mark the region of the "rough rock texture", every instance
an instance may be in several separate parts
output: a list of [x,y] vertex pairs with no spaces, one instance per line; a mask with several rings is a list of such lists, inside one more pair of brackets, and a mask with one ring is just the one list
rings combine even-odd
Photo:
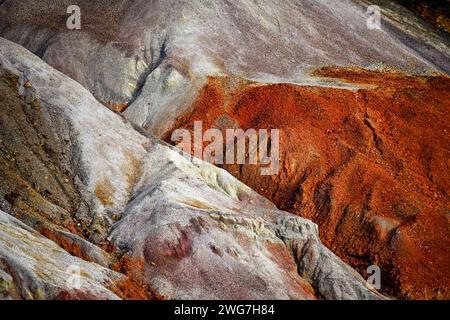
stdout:
[[[259,168],[227,166],[227,170],[284,209],[318,222],[325,244],[364,275],[368,265],[376,264],[382,267],[382,290],[401,298],[449,298],[449,233],[448,118],[450,54],[448,36],[438,33],[401,6],[385,0],[188,1],[183,0],[157,1],[77,1],[82,11],[82,30],[70,31],[65,28],[66,10],[71,1],[6,1],[0,4],[0,35],[24,46],[89,90],[100,101],[149,133],[167,139],[174,128],[191,126],[194,120],[205,120],[204,129],[211,127],[281,128],[282,170],[274,177],[260,177]],[[19,67],[24,73],[3,76],[1,103],[9,106],[13,113],[0,115],[5,127],[1,141],[8,143],[0,160],[5,182],[0,185],[0,206],[73,252],[106,266],[112,257],[85,240],[108,247],[107,237],[111,224],[123,214],[139,228],[161,217],[143,210],[145,189],[159,203],[159,196],[174,193],[167,184],[157,185],[146,179],[142,169],[151,158],[153,143],[135,132],[115,115],[97,107],[93,97],[77,94],[82,88],[67,79],[50,82],[53,89],[63,86],[60,95],[46,94],[57,112],[50,115],[24,109],[17,97],[8,97],[10,88],[19,84],[21,95],[33,105],[33,81],[26,70],[40,71],[33,64]],[[168,255],[190,257],[188,266],[197,266],[196,252],[205,252],[198,240],[213,234],[222,237],[207,216],[204,229],[196,219],[210,207],[190,210],[184,225],[151,226],[162,233],[150,238],[138,231],[135,239],[124,236],[137,231],[120,221],[114,227],[113,238],[130,256],[129,261],[117,264],[119,269],[138,274],[145,268],[145,280],[171,298],[194,289],[199,296],[215,295],[205,283],[218,281],[213,274],[189,274],[207,286],[191,287],[178,291],[168,285],[171,274],[148,262],[166,253],[147,249],[147,241],[169,242]],[[368,30],[366,8],[374,3],[382,8],[382,30]],[[312,256],[318,262],[330,253],[318,248],[319,256],[310,255],[284,239],[298,259]],[[154,166],[164,170],[166,165],[179,173],[193,166],[180,160],[177,167],[161,158]],[[300,274],[307,275],[316,291],[321,282],[312,281],[313,269],[299,263]],[[231,263],[227,260],[226,267],[246,269],[240,261]],[[164,211],[181,205],[167,198]],[[288,292],[304,295],[307,288],[301,285]],[[23,132],[23,139],[9,139],[16,131]],[[184,249],[173,254],[173,243],[179,243]],[[251,267],[265,273],[256,258]],[[287,280],[279,277],[268,283],[273,286]],[[173,177],[157,175],[162,182]],[[279,226],[271,226],[270,231],[277,234]],[[182,287],[185,275],[176,278]],[[264,214],[264,221],[274,222]]]
[[[279,210],[271,203],[221,169],[179,153],[166,145],[142,136],[120,117],[97,102],[89,92],[71,79],[52,68],[24,48],[0,38],[1,135],[4,143],[1,151],[3,176],[0,181],[1,207],[40,232],[42,236],[24,224],[4,213],[0,214],[0,270],[2,295],[11,298],[154,298],[275,299],[384,299],[360,275],[321,244],[316,224]],[[73,263],[82,265],[87,279],[78,293],[64,292],[66,266]],[[101,244],[113,252],[109,254],[94,244]],[[83,244],[75,251],[68,243]],[[125,275],[103,268],[100,264],[119,271]],[[61,190],[50,189],[56,181]]]
[[196,298],[207,299],[314,299],[314,292],[309,283],[321,290],[316,292],[318,296],[328,299],[371,299],[381,297],[368,290],[367,284],[352,270],[321,244],[319,240],[317,226],[308,221],[277,210],[274,205],[231,177],[228,173],[194,158],[186,159],[167,147],[156,145],[148,155],[144,163],[143,174],[136,187],[136,192],[124,213],[124,217],[112,227],[111,240],[121,248],[131,248],[130,253],[132,259],[143,262],[143,276],[155,290],[167,298],[184,299]]
[[329,77],[354,84],[355,89],[308,86],[298,86],[290,84],[262,84],[227,78],[211,78],[199,95],[192,112],[180,118],[174,127],[192,130],[194,121],[203,121],[203,129],[217,128],[224,132],[231,128],[280,128],[280,166],[277,175],[265,176],[260,175],[260,166],[248,165],[224,165],[226,169],[239,179],[270,199],[280,208],[313,220],[319,225],[324,242],[337,254],[364,274],[368,266],[375,264],[381,267],[384,291],[402,298],[449,298],[450,278],[447,272],[450,266],[449,186],[449,122],[450,81],[448,77],[415,77],[392,73],[375,73],[359,70],[343,70],[336,68],[326,68],[315,72],[316,76]]
[[21,52],[21,60],[16,57],[18,49],[3,40],[0,59],[2,65],[0,101],[2,105],[1,122],[1,157],[2,184],[0,190],[2,207],[24,220],[31,225],[39,224],[41,220],[49,221],[74,233],[95,237],[94,241],[101,241],[114,217],[114,213],[122,211],[129,198],[141,158],[145,155],[145,145],[148,141],[135,131],[119,117],[105,108],[99,108],[98,103],[92,96],[85,93],[83,87],[55,70],[49,68],[37,57],[29,54],[24,48]]
[[439,1],[427,0],[394,0],[398,3],[404,6],[413,12],[417,14],[422,18],[427,21],[439,28],[446,31],[446,32],[450,32],[450,1],[448,0]]
[[442,71],[447,74],[449,73],[450,53],[449,49],[450,45],[450,40],[449,35],[434,28],[417,16],[412,15],[410,11],[390,0],[357,0],[362,6],[377,5],[382,9],[382,28],[392,34],[397,35],[397,40],[406,45],[417,54],[427,58],[428,61],[432,61]]
[[448,41],[429,30],[408,12],[402,12],[405,21],[412,20],[407,26],[399,25],[397,16],[400,6],[391,10],[389,4],[379,0],[380,5],[386,6],[382,30],[368,30],[366,8],[372,2],[357,0],[305,0],[301,1],[245,0],[238,1],[184,0],[131,1],[127,0],[102,1],[78,0],[82,15],[82,29],[78,31],[66,30],[67,7],[72,4],[69,0],[21,1],[5,0],[0,7],[0,35],[24,46],[44,59],[48,63],[71,77],[90,90],[99,100],[120,111],[130,104],[126,117],[158,134],[164,129],[159,121],[165,117],[172,119],[183,112],[189,97],[179,92],[191,92],[206,76],[225,73],[261,82],[286,82],[301,83],[312,80],[307,76],[309,70],[328,65],[353,66],[372,68],[389,67],[420,74],[438,70],[448,72]]
[[[114,292],[115,283],[122,281],[126,276],[96,264],[87,262],[79,258],[72,256],[53,242],[49,240],[13,217],[0,210],[0,299],[120,299]],[[80,288],[72,288],[67,282],[71,275],[70,270],[71,265],[80,268]]]

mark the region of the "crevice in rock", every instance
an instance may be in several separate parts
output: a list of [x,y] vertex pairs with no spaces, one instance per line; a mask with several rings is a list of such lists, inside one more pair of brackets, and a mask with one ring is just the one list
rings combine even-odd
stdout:
[[373,138],[374,145],[381,157],[384,159],[384,154],[382,149],[383,143],[382,139],[379,136],[376,131],[376,129],[373,123],[367,115],[366,115],[364,119],[364,123],[370,130],[372,134],[372,140]]
[[158,61],[152,62],[152,63],[147,69],[147,70],[140,75],[137,83],[137,87],[130,100],[128,103],[128,107],[130,107],[138,98],[141,94],[144,87],[147,79],[151,74],[151,73],[159,67],[167,57],[167,50],[168,36],[166,36],[163,41],[163,42],[159,51],[159,56],[157,60]]
[[34,53],[36,55],[40,58],[43,59],[44,56],[47,50],[52,43],[54,36],[50,36],[47,40],[44,41]]

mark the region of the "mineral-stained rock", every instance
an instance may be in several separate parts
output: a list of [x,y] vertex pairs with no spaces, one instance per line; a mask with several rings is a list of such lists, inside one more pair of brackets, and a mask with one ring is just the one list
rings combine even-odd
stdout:
[[[314,220],[319,226],[326,245],[365,276],[369,264],[381,266],[383,291],[402,298],[449,298],[449,275],[448,168],[448,102],[450,59],[449,41],[403,9],[385,0],[190,1],[186,0],[128,1],[77,1],[82,11],[82,30],[67,30],[63,17],[72,1],[4,1],[0,3],[0,35],[26,47],[54,67],[78,82],[80,86],[5,40],[1,42],[0,104],[9,111],[0,113],[0,170],[4,177],[0,186],[0,206],[77,256],[107,266],[113,257],[93,244],[106,248],[116,245],[126,256],[116,265],[166,297],[293,298],[368,298],[375,297],[354,273],[313,237],[284,237],[276,217],[290,217],[221,171],[175,154],[173,150],[139,134],[127,122],[99,105],[95,98],[145,131],[168,140],[173,129],[181,127],[190,128],[194,120],[204,120],[204,128],[275,128],[281,130],[282,161],[278,175],[262,177],[257,166],[225,166],[229,172],[271,200],[282,209]],[[367,6],[374,4],[381,6],[383,16],[381,30],[367,28]],[[254,287],[244,288],[238,283],[250,280]],[[268,232],[255,233],[254,223]],[[294,220],[301,224],[310,225],[304,220]],[[204,263],[214,264],[214,271]]]
[[[0,298],[7,299],[120,299],[113,291],[114,284],[125,279],[124,275],[72,256],[55,244],[13,217],[0,210]],[[72,278],[79,275],[78,279]]]
[[[12,176],[19,177],[23,184],[46,186],[46,180],[41,173],[44,164],[52,168],[55,179],[60,179],[59,172],[66,167],[77,203],[88,203],[82,214],[95,225],[96,214],[104,216],[102,228],[91,229],[90,238],[68,234],[71,230],[63,221],[76,217],[77,211],[62,211],[60,216],[47,215],[43,209],[21,214],[24,205],[34,209],[44,200],[55,207],[59,200],[34,189],[35,198],[28,197],[28,191],[18,184],[14,202],[8,194],[2,194],[2,206],[55,242],[46,239],[14,218],[2,213],[0,252],[2,259],[1,285],[7,289],[6,297],[41,298],[117,298],[109,289],[121,297],[146,296],[141,290],[165,298],[315,299],[319,297],[334,299],[383,299],[359,274],[341,261],[320,243],[316,224],[279,210],[270,202],[221,169],[179,153],[170,147],[141,135],[119,117],[96,101],[86,90],[21,47],[0,38],[0,65],[2,98],[1,116],[8,125],[0,127],[3,139],[8,141],[2,152],[7,152],[14,147],[21,151],[36,148],[25,176],[15,161],[8,169]],[[95,250],[74,250],[67,245],[68,239],[82,243],[107,236],[115,255],[122,254],[117,263],[108,263],[113,268],[126,273],[128,278],[92,262],[85,262]],[[76,293],[61,291],[65,267],[79,263],[88,271],[89,282]],[[40,125],[28,130],[10,116],[12,111],[19,116],[34,106],[39,106],[37,113]],[[42,149],[42,144],[29,145],[30,131],[47,143],[48,147]],[[64,137],[70,137],[70,143],[61,151],[50,153]],[[1,178],[1,191],[19,180]],[[51,259],[62,259],[61,266],[45,269],[47,264],[57,264]],[[55,160],[37,161],[52,154]],[[73,155],[64,162],[63,151]],[[32,92],[24,90],[24,78]],[[45,231],[48,226],[54,227],[55,231]]]
[[[136,186],[136,192],[125,211],[122,219],[114,225],[111,235],[112,241],[121,248],[128,249],[131,259],[144,261],[143,278],[157,291],[166,298],[185,299],[195,298],[258,299],[312,299],[316,295],[329,299],[367,299],[382,298],[371,291],[359,275],[338,259],[319,242],[317,226],[308,221],[278,210],[270,203],[223,171],[194,158],[186,159],[167,147],[156,145],[144,161],[143,175]],[[302,252],[302,248],[316,256],[317,260],[292,255],[294,248]],[[303,269],[321,271],[301,273]],[[299,270],[295,261],[301,261],[302,266]],[[320,292],[312,289],[320,287]]]
[[[262,82],[305,82],[310,69],[329,65],[347,67],[355,65],[368,68],[389,67],[420,74],[436,70],[448,72],[449,50],[443,45],[449,41],[436,35],[406,12],[402,12],[405,21],[415,21],[402,29],[396,21],[397,9],[383,11],[383,29],[371,31],[367,26],[367,7],[374,1],[358,0],[305,0],[301,1],[287,0],[282,2],[271,0],[258,1],[250,0],[231,1],[219,0],[180,0],[134,1],[124,0],[102,1],[82,0],[77,2],[81,10],[82,30],[70,30],[66,29],[67,8],[74,3],[69,0],[21,1],[5,0],[0,7],[0,35],[24,46],[41,57],[51,65],[73,78],[87,88],[102,102],[111,106],[118,106],[128,103],[131,109],[138,96],[145,95],[136,106],[138,113],[130,111],[129,118],[155,131],[161,124],[157,121],[163,114],[171,118],[182,112],[184,106],[179,90],[190,91],[207,76],[223,73]],[[376,3],[391,8],[381,0]]]
[[[0,116],[1,128],[0,133],[1,147],[0,154],[2,182],[0,186],[1,207],[36,228],[64,228],[79,235],[91,237],[94,242],[103,240],[115,215],[123,209],[127,201],[138,172],[140,158],[146,153],[145,149],[146,139],[136,132],[120,118],[105,108],[98,107],[98,103],[90,94],[86,94],[81,86],[55,70],[47,67],[41,60],[27,51],[2,40],[0,51],[1,74],[0,99],[2,110]],[[93,105],[97,106],[95,111],[91,110]],[[22,60],[16,57],[18,53]]]
[[[201,91],[190,113],[180,118],[173,128],[185,128],[192,131],[194,121],[202,121],[203,129],[217,128],[224,132],[231,128],[276,128],[280,129],[280,163],[278,173],[270,176],[261,176],[261,166],[249,165],[223,165],[236,177],[273,201],[280,208],[311,219],[319,225],[323,241],[337,254],[365,275],[369,265],[378,265],[382,271],[382,286],[385,291],[403,298],[436,298],[449,297],[450,279],[448,272],[450,265],[450,227],[448,218],[450,181],[448,164],[450,121],[448,111],[450,84],[448,77],[416,77],[393,73],[376,73],[355,69],[326,68],[316,71],[315,75],[355,87],[298,86],[290,84],[262,84],[227,78],[211,78]],[[170,141],[170,130],[166,138]]]
[[450,34],[450,16],[449,1],[438,1],[416,0],[395,0],[395,2],[405,7],[415,13],[423,19],[427,21],[446,32]]

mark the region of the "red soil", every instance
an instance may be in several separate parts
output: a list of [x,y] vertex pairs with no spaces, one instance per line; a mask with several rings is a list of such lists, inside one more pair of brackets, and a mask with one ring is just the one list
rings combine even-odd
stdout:
[[128,277],[125,280],[115,283],[112,289],[117,295],[123,299],[130,300],[163,300],[164,298],[146,284],[143,280],[145,272],[146,263],[144,259],[139,259],[131,258],[124,256],[111,266],[113,270],[124,274]]
[[[366,268],[374,263],[381,268],[382,292],[401,298],[428,299],[450,298],[450,203],[449,199],[450,119],[450,79],[445,77],[416,77],[392,73],[379,73],[360,70],[345,70],[334,68],[325,68],[315,72],[315,76],[338,78],[343,82],[365,84],[360,90],[354,90],[285,84],[258,84],[230,78],[211,78],[200,93],[191,113],[180,118],[174,128],[193,128],[193,121],[202,120],[204,130],[211,128],[280,128],[280,148],[281,162],[278,174],[271,176],[260,176],[260,167],[252,165],[224,165],[226,169],[240,180],[270,199],[280,208],[311,219],[319,225],[322,241],[339,256],[367,277]],[[170,131],[164,139],[170,140]]]

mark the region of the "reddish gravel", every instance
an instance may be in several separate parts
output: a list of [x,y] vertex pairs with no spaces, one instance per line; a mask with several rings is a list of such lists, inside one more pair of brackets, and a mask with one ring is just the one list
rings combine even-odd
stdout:
[[[300,86],[289,84],[260,84],[227,77],[211,77],[199,95],[190,113],[179,119],[174,128],[192,128],[195,120],[203,120],[203,130],[213,127],[224,129],[233,127],[248,128],[280,128],[281,163],[278,175],[261,177],[259,167],[250,165],[225,165],[226,169],[239,179],[273,201],[280,208],[311,219],[319,224],[322,241],[367,278],[366,268],[373,263],[381,267],[382,291],[399,298],[428,299],[450,298],[450,202],[449,198],[450,182],[449,176],[450,142],[450,77],[416,77],[395,73],[372,72],[356,69],[324,68],[313,73],[316,77],[336,78],[343,82],[362,84],[361,89],[353,90],[313,86]],[[166,141],[171,137],[168,131]]]

